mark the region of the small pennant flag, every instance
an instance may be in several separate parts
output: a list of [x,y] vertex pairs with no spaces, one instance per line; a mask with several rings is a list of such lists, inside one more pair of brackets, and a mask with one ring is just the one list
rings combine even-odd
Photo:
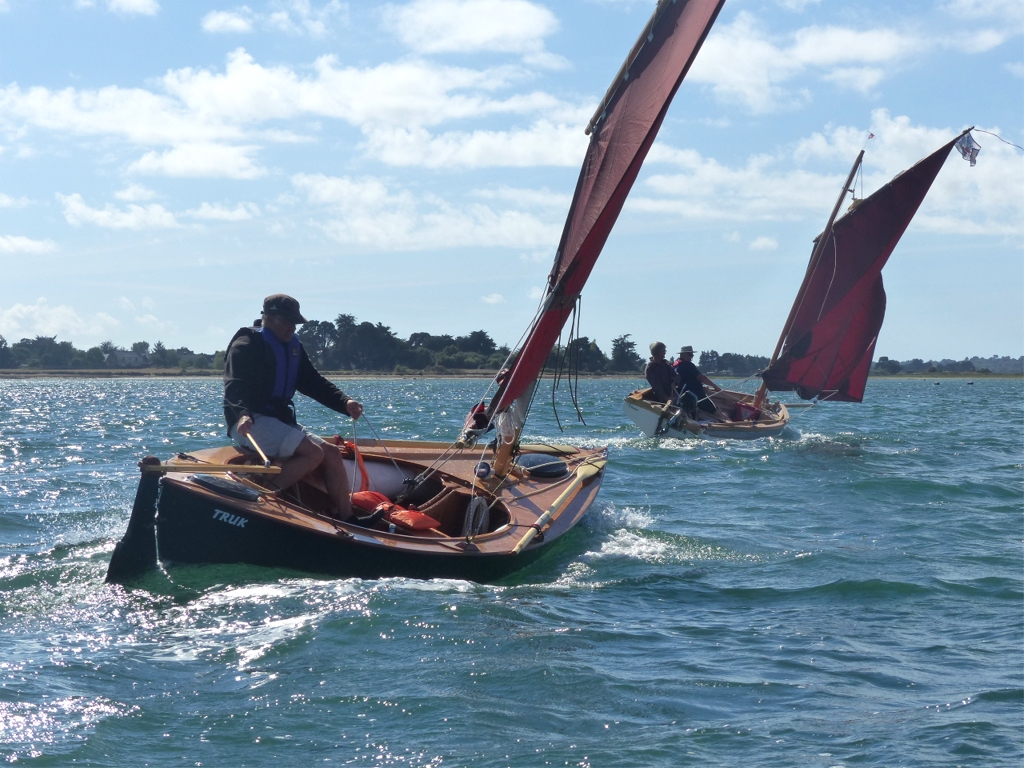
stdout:
[[869,140],[874,138],[875,135],[873,133],[869,132],[868,140],[869,138]]
[[964,134],[961,138],[957,140],[955,146],[965,160],[969,160],[971,167],[976,166],[976,159],[980,151],[981,147],[973,138],[970,132]]

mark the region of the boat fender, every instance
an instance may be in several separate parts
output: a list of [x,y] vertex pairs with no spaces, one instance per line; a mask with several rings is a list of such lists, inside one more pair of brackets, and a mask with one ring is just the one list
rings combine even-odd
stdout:
[[212,475],[200,474],[191,475],[191,481],[195,484],[208,490],[237,499],[247,501],[257,501],[260,497],[260,492],[237,481]]
[[569,473],[566,462],[550,455],[537,453],[525,453],[518,456],[517,463],[530,477],[552,479],[562,477]]

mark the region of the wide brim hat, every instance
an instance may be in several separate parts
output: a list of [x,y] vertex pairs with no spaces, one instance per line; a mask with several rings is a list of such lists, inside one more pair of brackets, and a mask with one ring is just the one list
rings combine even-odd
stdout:
[[680,348],[679,355],[686,354],[694,354],[693,346],[687,345]]

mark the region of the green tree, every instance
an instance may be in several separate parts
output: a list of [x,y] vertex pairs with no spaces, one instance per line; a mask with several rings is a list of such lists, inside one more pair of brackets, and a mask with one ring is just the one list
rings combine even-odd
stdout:
[[312,363],[319,368],[331,368],[331,357],[338,340],[338,331],[334,324],[324,321],[309,321],[303,325],[296,334],[306,351]]
[[612,347],[610,369],[619,372],[639,372],[643,365],[643,358],[636,351],[636,343],[630,340],[630,334],[625,334],[612,340]]
[[158,340],[154,346],[151,355],[151,361],[156,365],[160,367],[170,367],[174,365],[170,358],[170,351],[167,350],[163,342]]
[[698,368],[704,372],[714,373],[720,370],[720,356],[714,349],[709,351],[701,351],[698,363]]
[[874,369],[876,372],[888,374],[896,374],[900,372],[902,368],[900,362],[897,360],[892,360],[885,356],[881,356],[875,364]]

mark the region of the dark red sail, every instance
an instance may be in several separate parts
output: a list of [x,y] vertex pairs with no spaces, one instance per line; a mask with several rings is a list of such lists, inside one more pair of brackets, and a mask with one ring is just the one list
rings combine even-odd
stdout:
[[669,105],[720,10],[725,0],[661,0],[640,40],[607,94],[602,110],[591,124],[593,131],[549,281],[544,307],[516,358],[513,370],[492,408],[493,413],[506,409],[538,377],[603,247],[661,125]]
[[793,390],[802,398],[861,402],[877,339],[884,317],[886,300],[881,271],[924,198],[957,139],[953,140],[859,203],[855,209],[836,221],[828,233],[820,255],[793,306],[792,321],[777,359],[761,375],[769,391]]

